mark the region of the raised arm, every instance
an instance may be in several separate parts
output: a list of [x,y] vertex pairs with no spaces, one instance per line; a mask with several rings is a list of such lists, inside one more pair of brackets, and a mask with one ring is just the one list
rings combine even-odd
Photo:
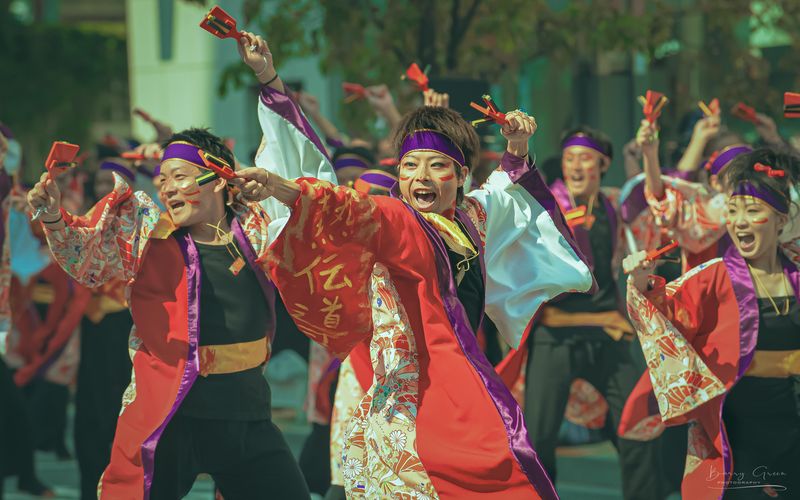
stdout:
[[661,178],[661,171],[660,162],[658,154],[659,142],[658,131],[656,127],[647,120],[642,120],[641,124],[636,137],[636,142],[641,149],[642,156],[645,175],[645,184],[646,190],[658,199],[663,198],[664,192],[664,187]]
[[703,152],[710,139],[716,135],[719,131],[721,123],[719,116],[716,115],[699,120],[695,125],[690,142],[685,151],[677,166],[677,170],[683,172],[693,172],[698,169],[703,158]]
[[321,110],[318,99],[314,96],[306,92],[300,92],[297,98],[302,110],[306,113],[322,132],[327,144],[333,147],[340,147],[345,145],[345,137],[332,122],[325,117]]
[[[259,150],[255,159],[256,166],[289,180],[304,177],[314,178],[335,183],[336,177],[324,146],[299,107],[285,91],[282,84],[278,85],[279,79],[262,87],[258,102],[258,117],[262,133],[262,146]],[[259,51],[265,50],[269,53],[266,43],[261,37],[247,34],[258,48],[255,55],[247,48],[240,46],[240,54],[262,83],[268,80],[258,75],[260,70],[263,74],[264,60],[268,61],[267,74],[275,74],[272,55],[261,57]],[[269,238],[273,242],[289,217],[289,207],[271,198],[262,201],[262,206],[270,217]]]
[[508,115],[510,122],[503,132],[509,142],[500,166],[482,187],[469,193],[467,198],[474,214],[473,220],[485,221],[482,228],[485,235],[486,289],[486,312],[496,324],[500,333],[511,347],[516,348],[521,344],[528,323],[545,302],[567,292],[586,292],[592,289],[594,282],[592,275],[564,219],[556,200],[529,158],[528,140],[537,127],[534,120],[513,112]]
[[367,100],[377,115],[385,120],[390,130],[395,128],[400,122],[402,117],[388,88],[385,84],[366,87],[367,95]]

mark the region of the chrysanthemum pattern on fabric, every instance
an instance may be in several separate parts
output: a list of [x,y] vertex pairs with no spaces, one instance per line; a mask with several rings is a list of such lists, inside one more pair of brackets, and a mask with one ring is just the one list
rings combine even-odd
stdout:
[[349,498],[385,498],[434,499],[438,498],[416,450],[416,420],[418,404],[418,390],[419,368],[416,344],[406,314],[388,271],[383,265],[377,263],[373,272],[370,291],[373,315],[374,331],[370,348],[375,380],[368,394],[361,400],[347,429],[342,459],[345,488]]

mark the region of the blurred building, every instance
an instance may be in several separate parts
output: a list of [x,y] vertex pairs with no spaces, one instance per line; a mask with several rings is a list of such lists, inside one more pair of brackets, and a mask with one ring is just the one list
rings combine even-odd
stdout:
[[[129,57],[130,107],[139,107],[178,130],[190,126],[208,126],[218,135],[235,139],[235,152],[240,161],[246,164],[252,162],[252,153],[258,146],[261,134],[256,111],[258,86],[255,77],[249,74],[243,79],[244,86],[228,92],[224,97],[220,96],[219,88],[223,73],[229,66],[240,61],[234,39],[217,39],[197,26],[211,5],[203,6],[177,0],[125,0]],[[330,80],[320,74],[318,61],[313,58],[289,61],[283,60],[280,54],[274,53],[275,62],[282,79],[286,82],[304,88],[318,96],[325,112],[330,112],[332,89]],[[238,20],[244,19],[242,11],[243,0],[222,0],[219,5]],[[147,139],[153,134],[146,123],[134,118],[133,125],[134,135]],[[240,24],[239,29],[249,29]]]

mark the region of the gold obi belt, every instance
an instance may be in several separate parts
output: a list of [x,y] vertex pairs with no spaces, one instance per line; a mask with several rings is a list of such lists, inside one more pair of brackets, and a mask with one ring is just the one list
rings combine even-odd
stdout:
[[746,376],[770,378],[786,378],[796,375],[800,375],[800,350],[768,351],[762,351],[756,350],[751,363],[744,375]]
[[55,292],[53,286],[49,284],[42,283],[38,283],[33,286],[31,290],[31,301],[38,304],[52,304],[55,299]]
[[200,375],[206,377],[212,374],[229,374],[248,370],[260,366],[267,361],[269,353],[267,338],[263,338],[253,341],[233,344],[200,346],[199,351]]
[[560,327],[582,327],[589,326],[600,327],[613,339],[617,341],[621,339],[626,335],[631,336],[635,335],[635,330],[628,320],[618,311],[607,311],[594,313],[588,312],[567,312],[559,309],[553,306],[546,306],[543,310],[539,322],[544,326],[557,328]]
[[85,312],[86,317],[95,324],[99,323],[106,315],[119,312],[128,309],[127,304],[118,301],[106,295],[94,295],[91,300]]

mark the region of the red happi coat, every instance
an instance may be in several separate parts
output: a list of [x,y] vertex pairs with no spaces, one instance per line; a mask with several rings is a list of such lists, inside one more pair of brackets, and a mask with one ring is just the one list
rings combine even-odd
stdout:
[[[134,323],[129,345],[133,367],[130,385],[124,395],[111,453],[111,460],[98,485],[98,497],[104,500],[148,498],[153,477],[155,451],[161,435],[201,371],[212,371],[214,360],[201,358],[199,352],[200,265],[197,250],[188,233],[176,229],[166,214],[162,214],[152,201],[142,192],[135,192],[118,177],[114,191],[100,201],[89,218],[76,218],[65,212],[66,228],[56,231],[46,230],[49,245],[56,260],[70,275],[85,286],[96,288],[111,280],[120,279],[128,283],[128,298]],[[261,267],[267,248],[267,228],[269,220],[259,206],[239,206],[231,228],[241,251],[258,278],[265,295],[265,307],[274,308],[274,291]],[[267,355],[274,327],[272,323],[267,334]]]
[[[734,246],[730,246],[723,256],[696,267],[674,282],[667,284],[657,276],[655,289],[643,293],[628,285],[628,311],[640,339],[648,368],[627,401],[618,431],[624,438],[644,440],[655,438],[663,429],[662,420],[667,425],[689,424],[689,441],[682,490],[683,499],[718,500],[723,496],[725,484],[731,477],[734,465],[722,418],[722,411],[727,394],[749,368],[754,355],[759,326],[759,308],[753,283],[746,263]],[[781,263],[796,296],[800,297],[800,271],[789,259],[781,256]]]
[[[300,180],[301,191],[286,228],[273,245],[270,260],[271,275],[300,330],[341,358],[366,339],[373,338],[376,383],[357,409],[343,464],[348,497],[369,498],[422,494],[430,498],[474,498],[492,494],[503,499],[556,498],[556,494],[527,439],[522,413],[479,349],[455,290],[443,241],[422,217],[401,201],[387,197],[369,197],[319,181]],[[380,305],[389,300],[397,312],[389,319],[390,330],[373,332],[373,301]],[[376,286],[372,275],[378,263],[380,283]]]

